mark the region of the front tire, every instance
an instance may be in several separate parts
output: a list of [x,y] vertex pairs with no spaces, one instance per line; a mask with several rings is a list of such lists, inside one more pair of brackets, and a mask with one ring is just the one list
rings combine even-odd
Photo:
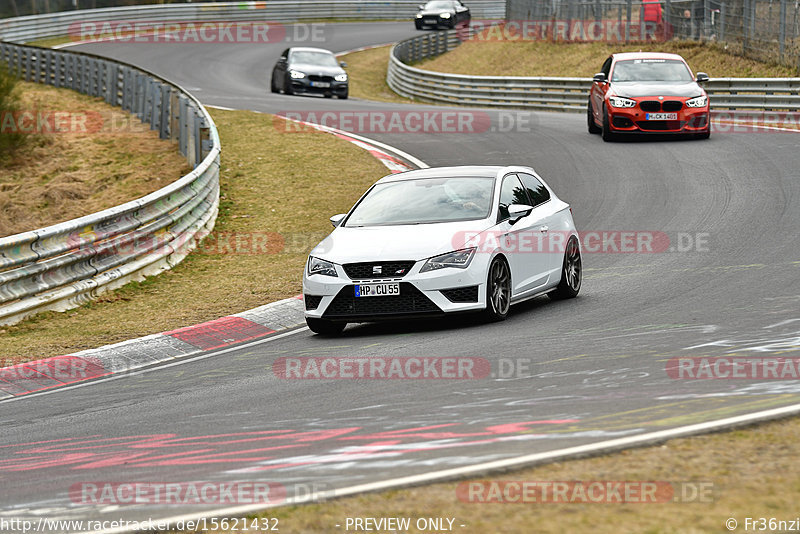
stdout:
[[694,134],[694,139],[702,140],[709,139],[710,135],[710,130],[708,131],[697,134]]
[[587,122],[588,132],[591,134],[598,134],[602,132],[602,129],[596,125],[593,112],[591,101],[589,101],[587,105]]
[[486,308],[483,313],[484,319],[488,322],[496,322],[505,320],[510,310],[511,290],[511,274],[508,265],[504,259],[500,258],[496,258],[492,262],[490,266],[487,278],[486,295]]
[[567,244],[562,265],[561,276],[561,280],[555,290],[549,293],[550,298],[554,300],[561,300],[576,297],[580,291],[582,280],[582,261],[579,244],[577,238],[572,236]]
[[284,83],[284,88],[283,90],[284,94],[289,95],[293,95],[294,93],[291,87],[291,81],[287,78]]
[[349,95],[349,88],[347,89],[345,89],[345,91],[339,95],[338,96],[339,99],[347,99]]
[[309,329],[317,334],[324,336],[337,336],[341,334],[347,324],[343,322],[335,322],[322,319],[306,317],[306,322]]
[[276,83],[275,82],[275,77],[274,72],[271,77],[270,88],[272,93],[277,93],[280,91],[279,90]]
[[603,117],[602,136],[603,141],[608,142],[615,141],[618,137],[611,131],[609,118],[607,109],[604,105],[603,113]]

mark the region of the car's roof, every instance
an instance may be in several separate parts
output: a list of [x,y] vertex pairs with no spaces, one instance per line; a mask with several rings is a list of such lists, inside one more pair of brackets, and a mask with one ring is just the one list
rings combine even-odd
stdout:
[[321,52],[330,54],[334,53],[329,50],[320,48],[310,47],[291,47],[289,52]]
[[618,61],[621,60],[644,59],[670,59],[684,61],[681,55],[671,53],[651,52],[623,52],[612,54],[613,58]]
[[414,170],[394,174],[386,176],[378,181],[382,183],[409,180],[432,178],[463,177],[483,177],[494,178],[500,175],[515,171],[524,172],[532,172],[532,168],[521,166],[473,165],[471,166],[460,166],[438,167]]

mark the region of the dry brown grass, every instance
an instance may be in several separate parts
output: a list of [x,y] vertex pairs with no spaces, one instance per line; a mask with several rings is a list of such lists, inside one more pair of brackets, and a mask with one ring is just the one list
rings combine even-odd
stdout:
[[389,51],[392,46],[384,46],[351,53],[340,57],[339,59],[346,62],[348,66],[347,70],[350,81],[349,91],[352,97],[395,103],[406,103],[412,101],[398,95],[391,90],[386,82],[386,74],[388,66]]
[[[102,100],[73,92],[30,83],[21,83],[19,110],[54,118],[51,113],[69,113],[69,122],[64,123],[64,130],[74,130],[67,133],[37,133],[26,135],[26,142],[0,168],[0,237],[38,228],[102,210],[142,196],[163,187],[188,172],[190,168],[174,143],[164,140],[124,112],[105,104]],[[110,127],[112,116],[119,128],[115,130]]]
[[[131,283],[85,306],[63,313],[47,312],[13,326],[0,328],[0,351],[6,363],[31,360],[67,353],[206,321],[299,294],[301,290],[301,275],[307,252],[332,229],[327,217],[349,209],[368,186],[389,171],[367,152],[345,141],[321,132],[285,133],[285,129],[274,125],[272,116],[244,111],[225,111],[211,109],[211,113],[219,129],[223,150],[221,158],[221,204],[215,232],[198,252],[193,253],[174,269],[139,283]],[[216,245],[215,235],[232,243],[229,236],[244,236],[239,251]],[[255,250],[249,247],[254,235],[258,244],[266,239],[267,247]]]
[[732,54],[716,44],[692,42],[679,42],[630,44],[596,43],[556,43],[540,41],[475,41],[466,42],[448,53],[414,65],[427,70],[472,75],[590,77],[600,70],[603,62],[611,53],[629,51],[655,51],[681,54],[686,59],[693,71],[707,72],[711,77],[790,77],[795,75],[795,70],[781,65],[764,63]]

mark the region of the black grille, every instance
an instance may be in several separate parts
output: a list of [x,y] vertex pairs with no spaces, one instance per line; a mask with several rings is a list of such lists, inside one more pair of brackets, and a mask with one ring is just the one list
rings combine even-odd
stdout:
[[308,295],[304,295],[305,309],[308,310],[313,310],[317,309],[323,297],[315,295]]
[[360,317],[366,319],[373,319],[381,316],[406,315],[412,315],[430,313],[442,313],[440,309],[414,286],[409,283],[400,283],[400,295],[390,296],[368,297],[355,298],[354,286],[346,286],[340,290],[323,315],[326,318],[337,318]]
[[650,112],[657,112],[661,110],[661,103],[658,101],[640,101],[640,107],[643,111]]
[[[371,262],[344,264],[343,267],[347,275],[350,279],[357,280],[391,278],[397,278],[405,276],[414,265],[415,261],[396,261],[392,262]],[[374,267],[380,267],[380,273],[374,272]]]
[[449,300],[455,303],[459,303],[478,302],[478,286],[469,286],[443,290],[439,291]]
[[638,121],[637,124],[641,130],[655,131],[676,130],[680,130],[683,125],[683,121],[666,121],[653,120],[649,121]]
[[629,118],[625,117],[613,117],[613,125],[618,128],[629,128],[633,126],[633,122]]
[[684,104],[680,101],[664,101],[663,104],[663,111],[668,112],[675,112],[681,110]]
[[332,76],[314,75],[309,75],[308,78],[310,81],[321,82],[333,82],[334,80]]

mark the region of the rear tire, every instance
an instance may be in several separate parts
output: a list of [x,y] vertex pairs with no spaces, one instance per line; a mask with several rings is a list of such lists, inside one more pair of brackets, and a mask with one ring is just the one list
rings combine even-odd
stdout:
[[591,101],[587,105],[587,120],[588,132],[591,134],[598,134],[602,132],[602,129],[596,125],[593,112]]
[[576,297],[580,291],[582,280],[582,260],[577,238],[573,236],[568,242],[565,251],[564,258],[562,263],[561,280],[555,290],[551,291],[548,295],[552,300],[561,300]]
[[317,334],[324,336],[331,336],[331,337],[340,335],[346,326],[347,323],[341,322],[336,322],[315,318],[305,318],[309,329]]
[[605,142],[609,142],[617,140],[617,135],[611,132],[610,123],[607,109],[604,105],[603,113],[603,117],[602,138]]
[[511,274],[508,265],[504,259],[500,258],[495,258],[491,263],[487,277],[486,296],[486,307],[483,313],[484,319],[488,322],[497,322],[505,320],[510,310],[511,288]]

